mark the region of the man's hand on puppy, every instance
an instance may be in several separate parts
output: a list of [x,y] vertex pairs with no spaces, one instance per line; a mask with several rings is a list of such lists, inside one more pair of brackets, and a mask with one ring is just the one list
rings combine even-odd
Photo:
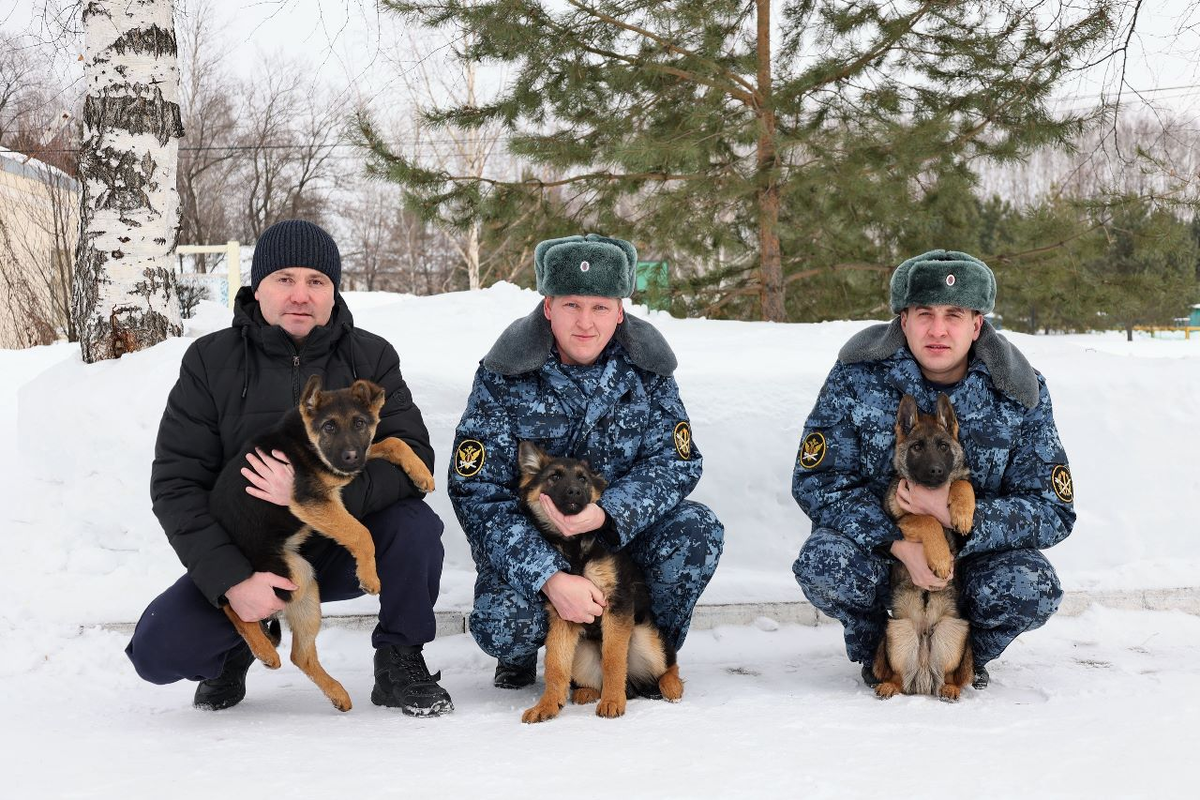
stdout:
[[246,491],[253,496],[280,506],[288,506],[293,498],[294,474],[292,466],[283,452],[275,450],[269,455],[256,448],[255,453],[247,453],[247,460],[250,466],[241,468],[240,473],[252,484],[246,487]]
[[891,553],[902,562],[908,571],[913,584],[922,589],[932,591],[942,590],[953,576],[953,571],[947,579],[942,579],[933,573],[928,564],[923,544],[919,542],[912,542],[904,540],[898,540],[891,543]]
[[949,483],[935,489],[928,488],[902,478],[897,487],[896,494],[897,505],[906,513],[934,517],[946,528],[952,527],[949,509]]
[[541,590],[551,602],[559,616],[566,621],[578,623],[591,623],[601,614],[606,604],[603,594],[593,582],[585,577],[559,571],[550,577],[543,586]]
[[569,537],[598,530],[603,526],[607,518],[604,509],[594,503],[590,503],[577,514],[568,516],[561,513],[554,504],[549,496],[543,493],[539,498],[543,508],[549,518],[556,526],[563,536]]
[[284,601],[275,594],[274,587],[294,591],[299,588],[288,579],[270,572],[255,572],[250,577],[231,587],[225,592],[225,596],[234,612],[245,622],[256,622],[269,617],[284,608]]

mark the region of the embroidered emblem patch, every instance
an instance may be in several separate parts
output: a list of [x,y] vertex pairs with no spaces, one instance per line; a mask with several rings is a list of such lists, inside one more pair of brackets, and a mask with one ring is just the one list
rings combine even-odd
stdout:
[[806,469],[813,469],[821,463],[827,451],[826,441],[822,433],[814,432],[803,439],[800,456],[800,465]]
[[590,269],[590,263],[586,260],[581,262],[580,267],[581,272],[588,272]]
[[477,474],[483,466],[485,458],[485,449],[482,443],[476,440],[464,440],[457,446],[455,454],[455,470],[460,476],[471,477]]
[[1070,503],[1073,502],[1073,481],[1069,469],[1066,465],[1057,465],[1053,468],[1051,477],[1052,483],[1052,487],[1055,493],[1062,501]]
[[956,282],[956,277],[952,274],[947,274],[945,281],[947,286],[954,286]]
[[686,421],[681,421],[675,426],[673,435],[675,447],[679,456],[685,460],[689,460],[691,456],[692,443],[691,439],[690,424]]

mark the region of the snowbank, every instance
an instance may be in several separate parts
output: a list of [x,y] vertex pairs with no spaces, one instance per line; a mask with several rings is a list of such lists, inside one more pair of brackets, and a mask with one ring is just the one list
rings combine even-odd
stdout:
[[[0,434],[11,443],[0,483],[9,494],[0,513],[5,556],[0,562],[0,622],[35,619],[61,623],[129,621],[182,570],[150,510],[148,486],[154,439],[166,397],[190,338],[183,337],[112,362],[84,366],[74,346],[64,344],[27,351],[0,351],[6,386],[0,390]],[[1195,399],[1200,396],[1200,341],[1141,339],[1126,344],[1119,334],[1049,337],[1008,334],[1048,380],[1075,480],[1079,518],[1074,535],[1049,553],[1068,590],[1165,588],[1200,584],[1200,538],[1194,518],[1200,471],[1188,460],[1200,451],[1200,426],[1194,425]],[[790,476],[801,427],[842,342],[869,323],[782,324],[684,320],[632,307],[659,327],[679,355],[678,379],[706,468],[694,498],[711,506],[726,524],[727,543],[721,566],[702,602],[800,600],[789,566],[811,525],[790,497]],[[439,461],[435,475],[443,482],[452,439],[478,361],[508,322],[529,312],[540,299],[534,292],[503,284],[484,291],[427,297],[356,293],[346,295],[358,325],[388,338],[401,354],[402,369],[426,418]],[[444,492],[429,501],[446,522],[446,573],[439,608],[468,608],[473,570],[467,547]],[[229,324],[230,314],[218,304],[204,303],[187,330],[191,338]],[[368,611],[376,601],[364,597],[338,610]]]

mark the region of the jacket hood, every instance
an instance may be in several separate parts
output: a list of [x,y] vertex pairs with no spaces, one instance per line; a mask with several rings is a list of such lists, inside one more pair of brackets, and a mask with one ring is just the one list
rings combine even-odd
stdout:
[[[531,314],[511,323],[500,336],[482,361],[484,367],[496,373],[508,376],[520,374],[538,369],[544,364],[551,350],[553,339],[551,327],[543,312],[543,305],[540,301]],[[612,339],[622,346],[631,361],[642,370],[669,377],[677,366],[676,356],[663,336],[648,322],[626,313],[623,322],[618,325]]]
[[[993,384],[997,390],[1028,408],[1037,406],[1040,391],[1036,372],[1022,353],[990,325],[985,318],[979,337],[972,347],[972,353],[987,366]],[[889,323],[873,325],[858,332],[839,351],[838,360],[845,364],[886,360],[907,344],[898,316]]]

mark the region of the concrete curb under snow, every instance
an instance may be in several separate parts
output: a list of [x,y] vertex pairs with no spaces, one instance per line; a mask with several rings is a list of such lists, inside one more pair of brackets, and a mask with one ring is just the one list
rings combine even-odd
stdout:
[[[1200,616],[1200,587],[1166,589],[1114,591],[1079,591],[1066,593],[1058,613],[1068,616],[1078,616],[1093,604],[1116,609],[1161,611],[1176,610]],[[762,617],[780,624],[817,625],[834,621],[804,601],[721,604],[699,604],[693,616],[692,630],[706,630],[722,625],[747,625]],[[437,612],[437,637],[466,633],[467,610],[443,610]],[[325,615],[322,625],[350,629],[372,630],[376,623],[376,615],[372,614]],[[132,634],[134,622],[102,623],[103,629]]]

